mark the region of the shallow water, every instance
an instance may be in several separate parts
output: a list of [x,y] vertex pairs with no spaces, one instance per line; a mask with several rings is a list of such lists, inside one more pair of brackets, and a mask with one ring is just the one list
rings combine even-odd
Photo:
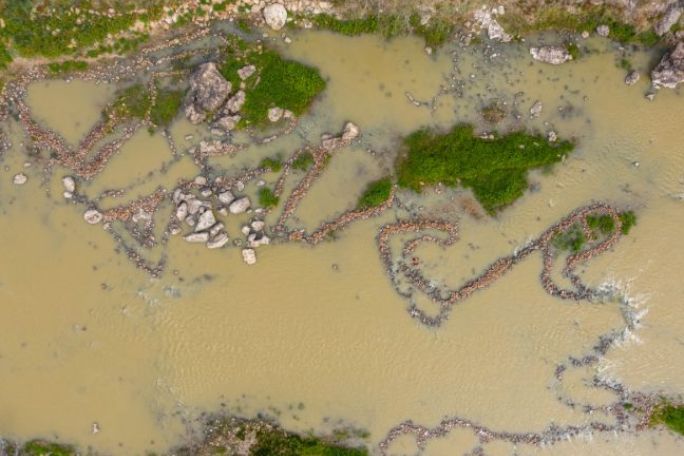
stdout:
[[[25,168],[19,128],[12,125],[14,148],[4,156],[0,176],[0,308],[4,317],[0,320],[0,434],[16,438],[48,437],[123,456],[165,449],[179,441],[200,411],[226,410],[249,416],[266,411],[294,430],[326,430],[344,423],[368,429],[373,449],[392,427],[407,419],[431,427],[447,416],[461,416],[495,430],[540,432],[552,423],[581,425],[593,420],[611,422],[610,416],[590,416],[556,400],[556,388],[577,399],[602,404],[616,399],[585,385],[597,370],[635,390],[678,395],[684,391],[684,316],[678,310],[684,286],[679,277],[684,247],[684,156],[681,145],[682,94],[662,90],[652,103],[643,98],[647,82],[626,88],[609,43],[590,41],[594,54],[558,68],[531,62],[524,48],[510,45],[493,50],[499,55],[489,60],[478,47],[426,56],[419,40],[405,38],[386,43],[375,37],[346,38],[324,33],[303,33],[285,52],[318,67],[329,80],[328,89],[290,137],[211,161],[213,166],[233,172],[280,152],[286,156],[324,131],[336,132],[347,119],[359,124],[363,134],[358,144],[338,150],[295,215],[295,223],[308,229],[352,207],[365,184],[390,169],[398,137],[424,125],[446,126],[461,121],[478,121],[477,109],[495,97],[518,109],[522,119],[507,118],[505,125],[552,130],[577,140],[579,148],[550,174],[532,173],[530,181],[539,187],[494,218],[483,216],[467,191],[447,190],[439,195],[400,194],[401,203],[422,213],[460,221],[461,242],[446,250],[429,247],[419,249],[431,277],[456,287],[500,256],[507,255],[578,206],[597,199],[637,210],[639,224],[615,248],[580,269],[588,283],[622,282],[647,312],[633,338],[610,350],[598,366],[568,373],[562,385],[555,385],[554,368],[569,357],[586,354],[602,334],[626,326],[619,305],[564,302],[550,296],[540,286],[541,255],[532,255],[499,281],[455,307],[449,320],[438,329],[427,329],[411,318],[386,276],[374,243],[379,225],[407,214],[404,209],[356,224],[314,248],[289,243],[258,248],[258,265],[246,268],[236,247],[212,251],[173,236],[168,246],[168,269],[156,280],[135,269],[102,228],[83,223],[82,209],[62,199],[59,181],[68,171],[57,168],[43,186],[39,167]],[[82,191],[93,198],[105,189],[126,188],[127,194],[102,206],[116,205],[200,172],[185,151],[191,142],[182,136],[203,133],[180,121],[171,129],[182,155],[175,160],[163,137],[140,131]],[[31,85],[28,100],[37,118],[75,144],[95,120],[114,88],[50,82]],[[482,446],[487,454],[677,454],[684,451],[684,443],[661,429],[634,435],[599,434],[544,448],[495,441]],[[480,445],[471,433],[455,429],[447,438],[431,440],[422,454],[463,454]],[[455,81],[460,90],[437,97],[436,110],[412,105],[404,93],[428,101]],[[415,441],[406,435],[391,446],[390,454],[415,454]],[[538,98],[545,105],[540,119],[527,120],[528,107]],[[12,176],[22,170],[30,177],[25,186],[12,186]],[[232,238],[247,217],[229,217]],[[73,112],[63,117],[59,108],[67,103]],[[637,54],[632,58],[640,65],[649,56]],[[90,433],[93,421],[102,427],[98,434]]]

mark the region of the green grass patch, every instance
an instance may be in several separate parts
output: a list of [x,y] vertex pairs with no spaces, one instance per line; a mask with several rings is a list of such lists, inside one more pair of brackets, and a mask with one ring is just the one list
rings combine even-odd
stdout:
[[567,230],[565,232],[559,233],[553,238],[552,243],[555,248],[561,251],[569,251],[573,253],[579,252],[586,244],[587,240],[579,224],[574,224]]
[[364,448],[349,448],[322,441],[323,440],[313,437],[304,437],[294,434],[289,434],[278,430],[268,431],[262,430],[256,435],[257,443],[250,450],[251,456],[368,456],[368,451]]
[[627,211],[620,214],[619,216],[621,223],[621,230],[622,234],[627,235],[636,224],[637,222],[636,214],[632,211]]
[[115,97],[115,100],[106,113],[113,114],[122,117],[126,117],[144,119],[152,106],[152,101],[149,92],[145,86],[141,84],[134,84],[118,91]]
[[48,69],[50,73],[54,75],[58,75],[78,71],[85,71],[88,67],[88,63],[84,61],[76,60],[69,60],[62,62],[55,62],[48,64]]
[[615,222],[612,216],[605,214],[601,215],[590,215],[586,217],[587,224],[592,231],[605,235],[609,235],[613,233],[615,229]]
[[261,187],[258,192],[258,197],[259,203],[262,207],[267,208],[271,208],[277,206],[279,199],[271,189],[267,187]]
[[0,69],[6,69],[12,61],[12,57],[4,43],[0,43]]
[[75,449],[72,446],[48,442],[40,440],[34,440],[26,443],[21,449],[21,454],[27,456],[73,456],[77,454]]
[[573,60],[578,60],[581,56],[581,52],[579,47],[576,43],[572,42],[568,44],[567,43],[566,48]]
[[362,18],[352,19],[339,19],[332,15],[328,14],[320,14],[312,17],[312,23],[319,28],[348,36],[357,36],[363,34],[371,34],[379,31],[379,23],[378,16],[375,15]]
[[570,141],[549,142],[545,137],[520,131],[510,133],[490,139],[483,139],[475,135],[473,126],[459,123],[446,133],[440,133],[427,129],[418,130],[405,138],[403,151],[396,163],[398,182],[400,186],[420,192],[423,187],[440,183],[453,187],[459,185],[472,189],[475,196],[488,213],[493,214],[518,199],[528,187],[527,172],[531,169],[548,167],[561,160],[563,156],[572,151],[574,146]]
[[177,115],[181,107],[185,93],[185,90],[158,89],[156,99],[154,104],[151,108],[150,115],[150,119],[156,126],[164,128],[170,125]]
[[282,159],[280,155],[274,157],[267,157],[261,160],[259,167],[269,169],[273,172],[279,172],[282,168],[283,162],[282,164]]
[[669,403],[665,403],[657,408],[651,418],[651,424],[656,425],[663,424],[671,430],[681,435],[684,435],[684,406],[680,405],[674,405]]
[[292,168],[298,170],[305,171],[309,169],[314,163],[314,159],[313,155],[309,152],[302,152],[292,163]]
[[626,58],[621,58],[619,62],[619,64],[620,68],[621,68],[628,72],[632,71],[633,69],[632,63]]
[[280,55],[271,50],[264,50],[262,53],[254,56],[255,63],[259,76],[259,81],[252,89],[247,91],[245,103],[242,110],[244,120],[249,123],[257,125],[266,123],[268,110],[272,107],[278,107],[289,110],[298,116],[304,113],[313,101],[315,97],[325,89],[326,84],[317,69],[296,61],[283,59]]
[[392,184],[390,177],[386,177],[369,183],[362,195],[360,197],[357,204],[357,209],[362,210],[379,206],[386,202],[391,194]]
[[435,48],[440,46],[447,42],[454,30],[454,25],[445,19],[437,17],[433,17],[425,24],[421,24],[420,15],[414,14],[409,17],[409,22],[415,34],[424,38],[426,45]]

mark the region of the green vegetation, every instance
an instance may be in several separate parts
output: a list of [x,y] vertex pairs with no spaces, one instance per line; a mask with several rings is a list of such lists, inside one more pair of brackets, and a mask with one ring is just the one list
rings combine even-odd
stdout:
[[258,192],[258,197],[259,203],[262,207],[267,208],[271,208],[277,206],[279,199],[271,189],[267,187],[262,187]]
[[424,186],[440,183],[450,186],[460,185],[472,189],[475,196],[487,212],[492,214],[517,200],[528,186],[527,171],[534,168],[548,167],[561,160],[563,156],[573,150],[573,144],[567,141],[552,143],[542,136],[529,134],[521,131],[510,133],[490,139],[485,139],[475,136],[473,126],[461,124],[444,134],[425,129],[414,132],[404,140],[404,150],[396,164],[399,185],[420,192]]
[[72,456],[76,455],[76,451],[72,446],[48,442],[40,440],[34,440],[25,444],[22,448],[20,454],[27,456]]
[[371,182],[360,197],[357,204],[357,209],[363,210],[381,205],[387,201],[391,193],[392,183],[390,177],[386,177],[381,179]]
[[309,170],[307,169],[312,166],[314,162],[314,156],[309,152],[302,152],[292,163],[292,168],[303,171]]
[[421,24],[421,20],[419,14],[414,14],[409,17],[409,22],[413,29],[414,33],[424,38],[426,45],[432,47],[439,47],[447,41],[453,32],[454,28],[453,24],[444,19],[436,17],[431,18],[426,24]]
[[88,63],[84,61],[76,60],[69,60],[59,63],[55,62],[48,64],[48,68],[51,74],[56,75],[68,73],[78,71],[85,71],[88,67]]
[[0,42],[0,69],[6,69],[12,61],[12,57],[7,48],[4,44]]
[[628,72],[632,71],[633,69],[632,63],[627,59],[626,58],[622,58],[619,63],[619,66],[623,69]]
[[282,168],[283,162],[282,164],[282,159],[280,155],[274,157],[267,157],[261,160],[259,167],[261,168],[265,168],[269,169],[273,172],[279,172]]
[[573,60],[577,60],[581,57],[581,53],[580,49],[576,43],[572,42],[568,44],[567,43],[566,48]]
[[650,425],[657,425],[662,424],[666,426],[671,430],[681,435],[684,435],[684,405],[676,405],[666,402],[656,408],[656,409],[651,417]]
[[114,102],[106,112],[107,115],[115,115],[119,117],[128,117],[141,119],[145,119],[147,114],[151,110],[152,100],[148,90],[141,84],[134,84],[118,91]]
[[553,238],[552,243],[555,248],[561,251],[569,251],[575,253],[579,252],[583,248],[587,241],[580,225],[578,224],[574,224],[567,230],[565,232],[559,233]]
[[299,116],[305,112],[318,94],[325,89],[326,84],[317,69],[295,61],[284,59],[275,51],[268,49],[259,50],[234,36],[226,50],[226,56],[219,69],[222,75],[236,88],[241,82],[237,73],[239,69],[249,64],[254,64],[258,71],[246,80],[246,99],[242,111],[242,119],[239,125],[265,125],[268,121],[267,114],[269,109],[273,107],[279,107],[290,111]]
[[610,215],[604,214],[602,215],[591,215],[587,216],[587,224],[592,231],[606,235],[612,234],[615,229],[615,221]]
[[97,1],[87,0],[79,2],[80,13],[76,13],[70,2],[51,2],[47,5],[39,4],[34,8],[34,2],[30,0],[13,0],[5,2],[0,12],[5,24],[0,34],[11,43],[20,54],[27,57],[41,56],[52,57],[77,54],[82,50],[102,42],[109,36],[128,30],[137,20],[148,21],[160,15],[162,11],[162,3],[150,4],[145,15],[133,13],[133,5],[119,9],[119,13],[111,17],[105,14],[91,14],[89,9],[98,9]]
[[661,39],[651,30],[638,32],[633,25],[627,24],[615,18],[606,7],[587,7],[577,13],[571,13],[561,8],[550,7],[541,9],[534,19],[534,23],[529,23],[522,18],[513,14],[507,14],[499,19],[508,32],[520,35],[533,32],[546,30],[569,31],[579,33],[583,31],[594,32],[599,25],[607,25],[610,29],[609,38],[622,43],[638,43],[651,47]]
[[632,210],[621,213],[619,216],[621,223],[621,230],[622,234],[627,235],[636,224],[637,223],[636,219],[636,215]]
[[181,90],[162,89],[158,89],[156,99],[154,104],[151,108],[150,115],[150,119],[157,127],[168,127],[172,122],[178,113],[181,107],[185,91]]
[[484,120],[488,122],[493,124],[501,122],[506,116],[506,112],[501,105],[497,102],[492,102],[481,109],[481,114]]
[[368,456],[368,451],[364,448],[348,448],[325,442],[320,439],[313,437],[304,437],[294,434],[289,434],[279,430],[260,430],[257,434],[257,443],[250,450],[251,456]]

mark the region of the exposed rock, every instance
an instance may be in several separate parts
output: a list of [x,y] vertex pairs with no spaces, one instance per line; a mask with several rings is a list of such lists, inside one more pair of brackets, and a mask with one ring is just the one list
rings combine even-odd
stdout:
[[188,211],[189,214],[193,215],[199,212],[200,208],[202,208],[204,204],[201,200],[198,199],[193,197],[194,198],[189,198],[186,200]]
[[270,238],[261,232],[256,233],[252,233],[248,235],[247,239],[249,247],[255,248],[264,245],[268,245],[270,242]]
[[228,191],[225,191],[218,194],[218,198],[221,203],[226,204],[230,204],[235,198],[235,197],[232,192]]
[[76,189],[76,185],[75,180],[72,176],[66,176],[62,178],[62,183],[64,188],[66,192],[73,193]]
[[282,118],[284,114],[284,110],[281,108],[277,107],[273,107],[268,110],[268,117],[269,121],[273,122],[277,122],[278,121]]
[[28,177],[23,173],[18,173],[13,176],[13,183],[16,185],[21,185],[25,184],[28,180]]
[[245,102],[246,98],[246,94],[243,90],[239,90],[236,94],[229,99],[226,104],[225,109],[227,112],[233,114],[238,113],[243,106]]
[[197,233],[192,233],[185,236],[184,235],[184,239],[188,242],[195,243],[206,243],[209,239],[209,234],[206,232],[195,232]]
[[554,131],[552,130],[548,132],[547,136],[547,140],[550,142],[556,142],[558,139],[557,133]]
[[254,249],[250,248],[246,248],[241,251],[243,260],[246,264],[250,265],[254,265],[256,262],[256,254]]
[[210,188],[206,187],[200,191],[201,196],[207,198],[213,194],[213,192]]
[[636,84],[640,78],[640,74],[635,70],[631,70],[626,76],[624,80],[625,84],[629,86]]
[[216,222],[216,220],[212,210],[207,210],[201,214],[198,219],[197,225],[195,227],[195,231],[197,232],[206,230],[212,227]]
[[672,51],[668,52],[651,72],[651,78],[654,88],[658,89],[662,87],[674,89],[679,83],[684,82],[684,41],[680,41]]
[[533,47],[530,49],[530,53],[534,59],[546,63],[556,65],[564,63],[572,59],[572,57],[567,49],[561,46],[544,46],[540,47]]
[[505,32],[503,28],[496,20],[492,19],[488,26],[487,31],[489,39],[494,40],[498,40],[504,42],[509,42],[512,40],[512,36]]
[[236,187],[237,191],[243,191],[245,187],[245,184],[241,181],[237,181],[235,184],[235,189]]
[[222,116],[211,125],[215,128],[221,129],[225,131],[233,131],[241,119],[241,115],[228,115],[226,116]]
[[249,208],[251,204],[249,198],[244,196],[234,200],[230,203],[229,208],[230,213],[234,214],[238,214],[243,213]]
[[148,212],[141,208],[140,207],[138,211],[132,215],[131,220],[135,223],[143,222],[148,223],[152,221],[152,213]]
[[89,224],[93,224],[92,225],[100,223],[103,219],[103,214],[98,211],[99,210],[94,209],[90,209],[84,212],[83,216],[84,220]]
[[64,191],[63,193],[63,197],[66,199],[71,199],[73,197],[73,193],[72,192]]
[[274,30],[279,30],[283,28],[287,20],[287,10],[282,4],[278,3],[274,3],[267,6],[263,9],[263,15],[266,22],[269,27]]
[[244,225],[241,229],[242,234],[243,234],[246,236],[250,234],[251,230],[250,226]]
[[220,231],[222,231],[225,227],[223,223],[219,222],[214,225],[213,225],[209,231],[209,234],[211,238],[212,238],[218,235]]
[[246,80],[256,72],[256,67],[253,65],[247,65],[239,69],[237,73],[241,80]]
[[530,118],[534,118],[538,117],[541,113],[543,109],[543,105],[541,101],[537,99],[530,108],[529,113],[530,111]]
[[190,88],[187,95],[185,112],[188,119],[191,123],[196,124],[205,120],[208,114],[219,109],[230,93],[231,89],[231,84],[219,73],[214,62],[209,62],[199,66],[197,70],[193,73],[190,79]]
[[657,35],[661,36],[667,33],[679,20],[681,16],[683,11],[683,7],[681,2],[675,2],[669,7],[661,19],[655,24],[654,29]]
[[346,141],[350,141],[358,137],[360,133],[359,127],[355,124],[351,122],[347,122],[344,127],[343,133],[341,138]]
[[207,181],[208,182],[206,177],[201,175],[199,175],[195,177],[193,181],[196,185],[202,186],[207,185]]
[[215,249],[220,248],[227,244],[229,240],[228,234],[224,233],[220,233],[215,237],[207,242],[206,246],[210,249]]
[[482,8],[474,12],[474,18],[481,29],[486,29],[489,39],[494,40],[499,40],[504,42],[508,42],[512,39],[511,35],[507,34],[502,27],[493,16],[501,13],[495,8],[491,10],[483,6]]
[[256,220],[252,222],[251,225],[252,230],[257,231],[263,231],[265,227],[265,222],[260,220]]
[[608,25],[600,25],[596,28],[596,32],[599,36],[604,37],[608,37],[610,33],[610,29]]

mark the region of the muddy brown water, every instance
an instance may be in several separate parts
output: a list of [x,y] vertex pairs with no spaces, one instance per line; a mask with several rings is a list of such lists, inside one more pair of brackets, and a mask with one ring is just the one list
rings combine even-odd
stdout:
[[[529,180],[538,187],[495,218],[473,217],[465,208],[475,207],[468,192],[451,190],[420,196],[399,194],[404,205],[459,221],[463,240],[445,251],[430,246],[419,249],[432,277],[456,287],[499,256],[506,255],[578,206],[597,199],[636,210],[639,225],[611,251],[580,269],[588,283],[619,283],[634,300],[642,324],[595,366],[571,373],[560,387],[554,383],[553,369],[570,355],[581,356],[606,332],[626,326],[618,304],[567,303],[551,297],[540,287],[541,258],[533,254],[497,283],[457,306],[443,327],[428,330],[409,317],[383,270],[374,242],[379,224],[395,219],[395,212],[352,225],[334,240],[312,248],[294,244],[260,247],[257,266],[245,267],[236,248],[213,251],[173,238],[168,247],[169,263],[165,274],[154,280],[132,266],[101,227],[84,224],[81,209],[64,201],[60,181],[66,171],[57,169],[44,185],[38,167],[26,167],[19,126],[7,125],[15,146],[3,157],[0,173],[0,435],[15,438],[46,437],[113,454],[129,455],[166,449],[186,436],[187,424],[204,411],[226,410],[248,416],[265,411],[293,430],[326,431],[345,424],[368,429],[373,450],[391,427],[407,419],[432,427],[446,416],[462,416],[498,431],[541,431],[552,423],[581,425],[598,418],[567,407],[555,398],[558,387],[573,397],[596,404],[610,403],[615,397],[586,386],[593,375],[616,379],[632,389],[676,396],[684,391],[684,314],[681,309],[684,238],[684,154],[681,147],[684,101],[677,91],[661,91],[653,102],[646,101],[647,80],[626,88],[609,42],[591,41],[592,55],[558,68],[531,62],[521,45],[498,48],[491,60],[478,51],[460,49],[427,57],[419,40],[404,38],[386,43],[375,37],[346,38],[324,33],[303,33],[285,51],[289,56],[317,65],[329,80],[328,89],[292,136],[212,161],[228,173],[280,152],[286,155],[324,131],[337,131],[344,120],[356,121],[364,135],[360,142],[338,152],[291,222],[309,229],[352,206],[366,183],[390,169],[396,138],[424,125],[446,126],[459,121],[478,121],[477,108],[495,97],[524,116],[504,122],[576,138],[580,147],[551,173],[532,172]],[[139,132],[94,180],[81,186],[90,197],[110,188],[128,188],[125,197],[104,201],[105,208],[199,172],[188,155],[175,160],[162,137]],[[85,82],[39,82],[31,86],[28,99],[36,117],[74,144],[89,129],[114,88]],[[493,441],[482,446],[486,454],[651,455],[682,454],[684,442],[659,428],[637,434],[595,434],[544,448]],[[479,445],[471,433],[457,429],[444,438],[430,441],[422,454],[462,454]],[[183,150],[204,132],[179,120],[171,131]],[[437,97],[434,108],[413,105],[405,94],[427,101],[449,85],[453,74],[460,90]],[[393,443],[390,454],[415,454],[415,441],[407,435]],[[528,108],[538,98],[545,107],[539,119],[528,120]],[[25,186],[12,185],[12,176],[21,170],[30,177]],[[643,71],[649,56],[637,53],[630,58]],[[236,238],[238,222],[228,230]],[[95,421],[102,431],[90,432]]]

